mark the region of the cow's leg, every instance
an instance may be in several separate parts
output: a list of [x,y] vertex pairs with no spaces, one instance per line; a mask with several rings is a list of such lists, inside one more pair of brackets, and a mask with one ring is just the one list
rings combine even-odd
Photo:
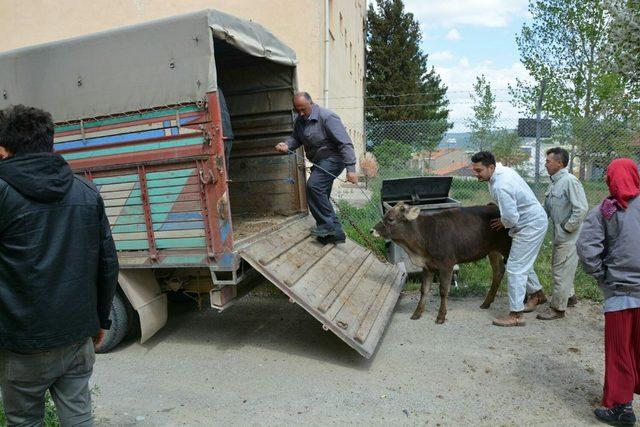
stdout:
[[488,292],[484,301],[480,308],[484,309],[488,309],[494,300],[505,272],[505,269],[502,255],[498,252],[490,252],[488,255],[490,263],[492,270],[492,281],[490,289]]
[[433,279],[433,272],[426,268],[423,267],[422,274],[421,297],[415,310],[411,318],[413,320],[419,319],[422,315],[425,309],[426,304],[428,301],[428,297]]
[[447,266],[447,267],[439,269],[439,283],[440,297],[441,299],[438,314],[436,319],[436,323],[440,324],[444,323],[447,311],[447,298],[452,278],[453,272],[453,266]]

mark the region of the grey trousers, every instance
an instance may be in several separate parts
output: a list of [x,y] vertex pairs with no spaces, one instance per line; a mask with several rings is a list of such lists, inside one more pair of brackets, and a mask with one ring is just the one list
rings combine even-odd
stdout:
[[566,311],[568,298],[575,294],[574,281],[576,271],[579,261],[575,241],[563,242],[554,241],[552,256],[553,294],[550,302],[550,306],[560,311]]
[[33,350],[21,352],[0,349],[0,388],[8,426],[42,426],[45,409],[45,394],[48,389],[54,401],[61,426],[93,426],[89,385],[89,379],[92,373],[95,357],[92,340],[89,338],[81,342],[64,347],[47,350]]
[[334,181],[334,176],[338,176],[343,171],[345,167],[341,160],[330,158],[317,161],[319,168],[314,165],[311,169],[311,173],[307,182],[307,198],[309,210],[316,221],[317,227],[329,232],[329,234],[344,235],[344,231],[331,203],[330,198]]

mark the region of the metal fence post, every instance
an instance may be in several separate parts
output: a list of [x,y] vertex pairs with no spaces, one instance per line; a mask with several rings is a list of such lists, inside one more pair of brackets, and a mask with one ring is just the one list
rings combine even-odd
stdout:
[[537,103],[536,108],[536,130],[535,159],[535,178],[536,190],[539,185],[540,179],[540,149],[541,125],[540,121],[541,119],[541,115],[542,103],[546,86],[546,81],[542,80],[540,87],[540,92]]

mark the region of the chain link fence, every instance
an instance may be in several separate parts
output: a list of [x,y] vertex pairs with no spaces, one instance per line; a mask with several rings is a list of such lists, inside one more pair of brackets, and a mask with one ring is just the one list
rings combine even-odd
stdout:
[[[542,138],[535,138],[535,119],[533,133],[517,119],[500,119],[493,129],[470,129],[467,121],[460,121],[443,133],[442,123],[426,121],[372,122],[366,123],[366,152],[359,160],[359,171],[363,177],[359,188],[345,184],[334,193],[347,233],[362,244],[372,245],[362,239],[350,223],[355,223],[358,229],[368,230],[381,219],[380,191],[383,179],[422,176],[452,176],[453,180],[449,196],[465,206],[485,204],[491,202],[487,182],[478,182],[472,175],[469,159],[476,151],[491,150],[498,161],[517,170],[528,183],[542,202],[550,180],[545,168],[546,151],[553,147],[564,147],[570,154],[569,170],[580,179],[585,189],[590,207],[596,206],[609,192],[603,177],[607,166],[615,157],[630,157],[637,161],[640,159],[640,127],[626,122],[582,119],[558,123],[548,123]],[[384,241],[375,241],[375,250],[384,251]]]

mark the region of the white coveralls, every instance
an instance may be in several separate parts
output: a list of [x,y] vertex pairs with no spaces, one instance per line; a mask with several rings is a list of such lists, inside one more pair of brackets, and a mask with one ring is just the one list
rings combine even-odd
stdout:
[[524,300],[526,292],[533,293],[543,289],[533,267],[546,233],[548,224],[547,214],[530,188],[517,172],[498,163],[489,183],[491,197],[500,209],[502,224],[509,230],[509,234],[512,238],[512,244],[506,267],[508,278],[508,288],[510,311],[515,312],[520,312],[524,310]]

